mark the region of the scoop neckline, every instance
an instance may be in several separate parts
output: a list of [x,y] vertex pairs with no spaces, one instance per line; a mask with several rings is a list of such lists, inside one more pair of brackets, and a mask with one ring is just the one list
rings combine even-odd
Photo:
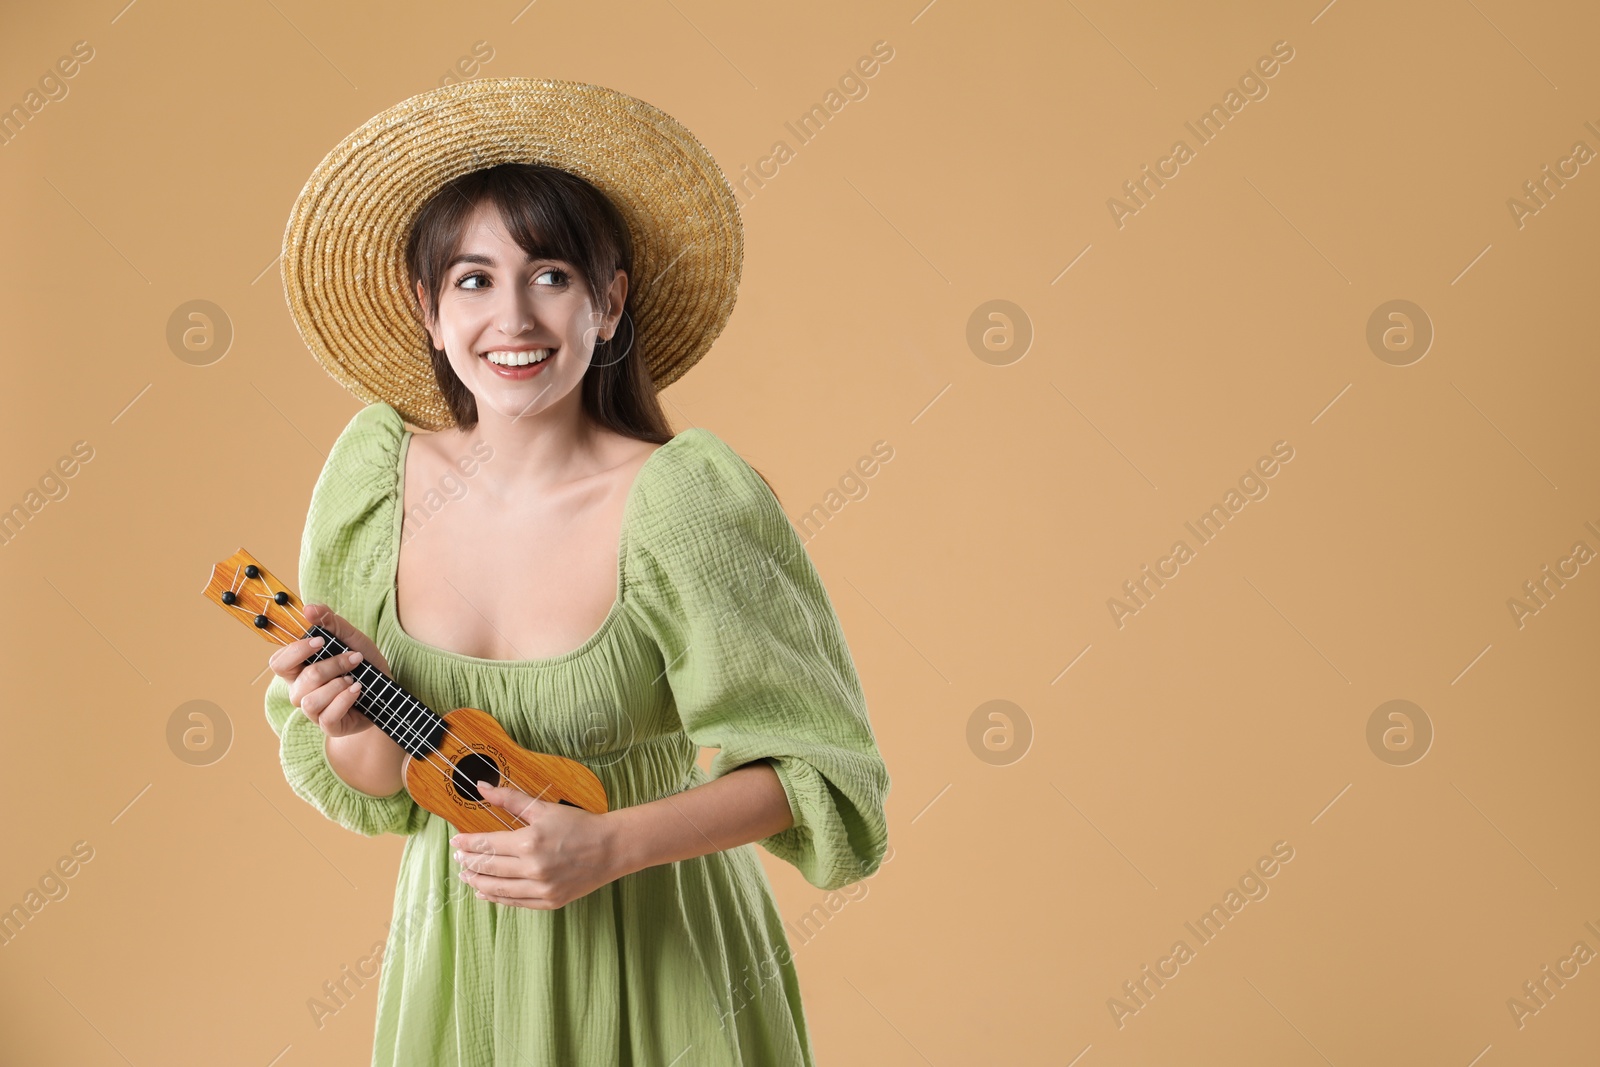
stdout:
[[400,440],[392,502],[390,542],[390,566],[386,597],[394,631],[406,644],[431,655],[463,663],[494,668],[539,668],[558,665],[580,657],[600,643],[623,612],[626,589],[624,578],[635,500],[653,462],[675,442],[693,432],[692,428],[681,431],[652,451],[636,473],[625,498],[618,542],[616,594],[610,609],[593,634],[573,650],[553,656],[517,659],[483,658],[453,651],[420,640],[406,631],[399,618],[398,605],[398,561],[404,512],[405,474],[413,432],[405,429]]

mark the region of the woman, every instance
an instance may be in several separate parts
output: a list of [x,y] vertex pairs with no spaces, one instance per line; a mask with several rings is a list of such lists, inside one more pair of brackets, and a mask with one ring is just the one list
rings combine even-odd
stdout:
[[[479,782],[484,798],[527,823],[499,833],[460,834],[403,789],[401,749],[356,710],[351,657],[302,666],[315,649],[309,639],[277,650],[266,705],[290,786],[332,820],[363,834],[406,834],[378,1000],[374,1064],[811,1065],[813,1053],[785,931],[753,842],[795,865],[814,886],[833,890],[876,872],[888,847],[884,805],[889,782],[840,625],[814,567],[766,481],[710,430],[670,432],[655,392],[701,357],[731,312],[743,250],[735,202],[715,163],[687,131],[650,105],[597,86],[498,78],[427,92],[377,116],[338,145],[308,181],[289,223],[283,269],[291,310],[312,351],[339,380],[370,402],[336,440],[313,494],[299,561],[307,614],[434,709],[485,709],[524,747],[578,760],[601,779],[610,810],[602,815]],[[719,749],[707,774],[695,762],[700,746]]]

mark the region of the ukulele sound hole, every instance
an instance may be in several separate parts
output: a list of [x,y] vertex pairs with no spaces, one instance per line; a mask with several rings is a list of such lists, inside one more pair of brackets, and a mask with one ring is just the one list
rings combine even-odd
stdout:
[[471,802],[484,802],[475,783],[481,780],[493,786],[500,785],[500,774],[497,765],[487,757],[475,752],[466,755],[458,760],[452,774],[452,784],[456,793],[464,800]]

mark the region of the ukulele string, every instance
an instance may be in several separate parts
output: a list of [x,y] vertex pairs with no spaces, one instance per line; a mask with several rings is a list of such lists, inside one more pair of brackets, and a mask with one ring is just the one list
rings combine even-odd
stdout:
[[[379,723],[400,733],[404,739],[416,743],[416,748],[423,749],[427,742],[419,725],[413,723],[402,713],[387,706],[389,698],[380,694],[380,698],[384,703],[379,709],[380,716],[388,721]],[[460,773],[460,766],[437,749],[422,752],[421,757],[428,766],[453,779]],[[265,603],[264,599],[262,617],[266,617],[269,625],[262,632],[282,646],[290,644],[271,632],[271,626],[276,625],[292,638],[298,640],[309,636],[310,624],[303,614],[296,610],[306,631],[298,634],[265,615]],[[415,702],[414,698],[381,672],[377,672],[381,681],[392,688],[400,696]],[[466,749],[470,749],[466,742],[452,732],[439,716],[439,726],[444,734]],[[496,814],[493,806],[483,800],[485,810],[508,830],[514,829]],[[529,795],[527,791],[502,770],[501,777],[512,788]],[[257,613],[251,612],[241,604],[230,605],[254,617]],[[270,593],[274,592],[264,577],[257,577]],[[534,799],[540,797],[552,787],[550,782]],[[448,767],[448,771],[441,770],[435,756]],[[238,582],[239,571],[237,569],[234,581]],[[288,605],[294,609],[294,603],[289,600]]]

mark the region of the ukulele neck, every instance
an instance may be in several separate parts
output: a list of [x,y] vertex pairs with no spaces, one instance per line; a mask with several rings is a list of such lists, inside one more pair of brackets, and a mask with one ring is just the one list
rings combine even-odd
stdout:
[[[444,720],[368,661],[364,659],[348,672],[362,686],[353,706],[414,758],[422,758],[437,749],[445,731]],[[307,665],[352,651],[333,634],[320,626],[313,626],[305,634],[324,638],[324,645],[305,661]]]

